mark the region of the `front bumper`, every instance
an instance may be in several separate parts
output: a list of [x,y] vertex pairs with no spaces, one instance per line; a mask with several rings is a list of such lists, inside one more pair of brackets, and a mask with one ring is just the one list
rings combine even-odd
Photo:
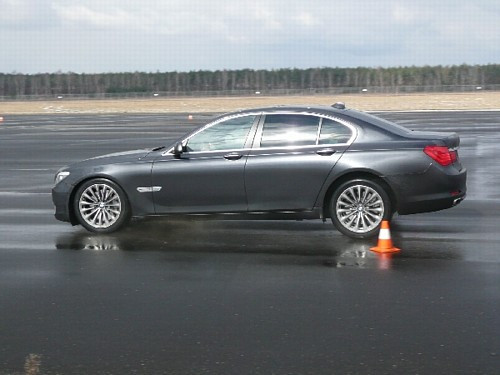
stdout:
[[71,222],[71,219],[69,209],[69,190],[67,185],[63,181],[55,186],[52,190],[52,200],[55,207],[55,215],[54,215],[57,220],[67,222]]

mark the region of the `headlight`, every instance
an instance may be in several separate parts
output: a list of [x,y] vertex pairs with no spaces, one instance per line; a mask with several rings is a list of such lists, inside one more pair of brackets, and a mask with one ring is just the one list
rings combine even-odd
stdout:
[[56,174],[55,179],[54,185],[56,185],[63,180],[68,176],[70,175],[70,172],[66,171],[64,171]]

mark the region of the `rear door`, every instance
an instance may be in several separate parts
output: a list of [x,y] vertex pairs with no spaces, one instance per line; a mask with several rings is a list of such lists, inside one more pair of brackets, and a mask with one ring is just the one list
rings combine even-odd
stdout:
[[354,139],[355,135],[355,127],[340,120],[316,115],[296,113],[275,113],[266,115],[261,119],[252,150],[249,153],[245,169],[245,182],[249,211],[300,210],[311,210],[323,184],[328,176],[343,153]]

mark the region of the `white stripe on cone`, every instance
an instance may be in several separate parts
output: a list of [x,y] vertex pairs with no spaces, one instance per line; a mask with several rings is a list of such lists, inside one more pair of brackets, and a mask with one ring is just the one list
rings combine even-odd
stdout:
[[388,229],[380,229],[379,238],[379,239],[384,240],[389,240],[391,239],[390,230]]

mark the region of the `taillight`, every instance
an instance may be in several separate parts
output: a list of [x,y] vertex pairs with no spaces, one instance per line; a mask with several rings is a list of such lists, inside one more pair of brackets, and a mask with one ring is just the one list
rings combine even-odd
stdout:
[[457,151],[448,149],[449,148],[445,146],[441,146],[429,145],[424,148],[424,152],[434,160],[443,166],[447,166],[452,164],[457,161]]

